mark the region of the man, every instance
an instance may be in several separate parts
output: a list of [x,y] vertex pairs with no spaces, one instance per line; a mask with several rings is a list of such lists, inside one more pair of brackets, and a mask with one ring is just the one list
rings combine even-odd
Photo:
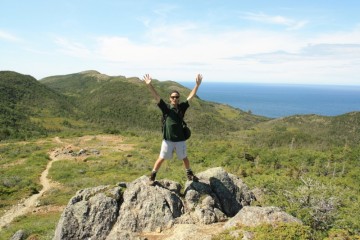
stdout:
[[198,74],[196,77],[196,84],[184,103],[179,101],[180,96],[179,92],[174,90],[170,94],[170,105],[167,105],[159,95],[154,88],[151,83],[152,80],[149,74],[144,75],[144,81],[147,85],[156,101],[164,116],[166,116],[165,122],[163,130],[163,139],[161,147],[160,154],[157,160],[154,165],[152,172],[150,176],[150,184],[153,185],[155,181],[156,174],[165,159],[172,159],[174,150],[176,152],[178,159],[182,159],[185,167],[188,180],[193,181],[198,181],[198,179],[193,173],[191,169],[189,160],[187,156],[185,139],[182,126],[182,122],[184,115],[186,111],[189,106],[189,101],[195,96],[198,89],[202,81],[202,75]]

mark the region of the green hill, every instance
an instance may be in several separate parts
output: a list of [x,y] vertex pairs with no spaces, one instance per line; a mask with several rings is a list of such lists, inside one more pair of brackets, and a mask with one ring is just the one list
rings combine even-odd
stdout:
[[[0,72],[0,112],[1,116],[0,139],[13,138],[25,138],[31,136],[45,135],[50,133],[81,128],[87,130],[94,129],[101,132],[115,133],[151,131],[160,131],[161,125],[161,113],[146,86],[138,77],[128,78],[121,76],[108,76],[95,71],[88,71],[66,75],[48,77],[38,81],[32,77],[13,72]],[[235,139],[245,140],[254,145],[269,147],[277,147],[290,145],[295,147],[310,146],[319,148],[328,147],[334,145],[340,146],[357,144],[359,139],[360,112],[355,112],[333,117],[327,117],[315,115],[298,115],[275,119],[254,115],[227,105],[205,101],[196,97],[190,102],[191,106],[186,115],[186,120],[191,129],[195,129],[194,134],[199,134],[222,137],[228,135]],[[173,81],[163,81],[153,80],[153,85],[166,102],[169,91],[174,89],[180,91],[183,101],[191,90]]]
[[[86,120],[97,124],[102,127],[119,132],[130,129],[142,129],[159,130],[161,126],[160,122],[161,114],[145,84],[138,78],[126,78],[122,76],[116,76],[112,77],[93,71],[87,71],[79,73],[61,76],[53,76],[40,80],[41,83],[71,98],[79,109],[85,113]],[[205,101],[195,97],[191,102],[191,107],[186,116],[186,120],[191,128],[195,128],[198,133],[210,134],[213,133],[219,134],[230,131],[236,131],[247,128],[254,124],[267,120],[267,118],[253,115],[236,109],[229,106]],[[190,92],[190,90],[175,82],[169,81],[162,82],[154,80],[153,85],[166,102],[169,91],[176,88],[182,95],[182,101]]]
[[[57,130],[49,126],[49,122],[49,121],[54,123],[55,119],[65,119],[74,116],[76,109],[70,101],[64,96],[40,83],[34,78],[28,75],[23,75],[15,72],[7,71],[0,71],[0,140],[8,138],[25,138],[33,136],[45,135],[50,131]],[[52,119],[48,121],[45,119]],[[50,124],[54,126],[56,124]]]
[[360,141],[360,112],[352,112],[346,114],[330,117],[315,115],[297,115],[275,119],[258,124],[255,131],[254,130],[252,141],[255,143],[268,147],[277,147],[287,145],[295,147],[300,147],[305,146],[319,149],[334,146],[357,145]]

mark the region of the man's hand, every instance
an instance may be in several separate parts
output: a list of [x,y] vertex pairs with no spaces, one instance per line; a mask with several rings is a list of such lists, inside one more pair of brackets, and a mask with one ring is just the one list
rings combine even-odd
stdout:
[[203,78],[201,74],[198,74],[196,78],[196,83],[199,87],[200,83],[201,85],[202,79]]
[[153,96],[157,102],[158,103],[159,103],[161,98],[160,97],[154,88],[151,83],[152,80],[149,74],[145,74],[143,77],[143,79],[146,84],[150,90]]
[[198,89],[202,81],[202,77],[203,78],[201,74],[197,74],[196,79],[196,84],[192,91],[190,93],[187,99],[188,101],[192,99],[195,96]]
[[152,80],[149,74],[145,74],[143,78],[144,82],[148,85],[150,84]]

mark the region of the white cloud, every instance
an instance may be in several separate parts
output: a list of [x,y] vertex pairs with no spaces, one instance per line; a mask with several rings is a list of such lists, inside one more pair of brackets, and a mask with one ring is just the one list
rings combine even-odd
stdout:
[[75,42],[72,42],[67,39],[62,37],[59,37],[55,39],[55,44],[56,44],[60,47],[59,51],[66,54],[66,55],[70,55],[70,56],[82,58],[89,57],[91,53],[91,51],[83,44]]
[[360,25],[358,26],[352,30],[346,31],[339,31],[333,32],[321,33],[313,37],[311,43],[316,44],[320,44],[324,43],[331,44],[360,44]]
[[309,22],[304,20],[299,21],[291,19],[286,17],[280,16],[273,16],[267,15],[263,13],[253,13],[249,12],[242,15],[242,18],[249,20],[260,22],[267,24],[273,24],[287,26],[288,31],[289,30],[294,30],[302,28]]
[[[96,38],[96,44],[84,44],[62,38],[58,38],[56,42],[61,48],[62,52],[68,55],[93,60],[92,64],[96,70],[106,69],[105,74],[117,74],[139,76],[147,72],[153,74],[155,78],[160,79],[184,80],[192,78],[192,74],[202,72],[208,81],[245,81],[268,82],[294,82],[335,84],[345,80],[353,83],[360,74],[358,67],[360,60],[360,44],[355,44],[360,38],[357,30],[346,33],[336,33],[324,35],[305,37],[300,37],[293,31],[282,32],[266,30],[235,30],[220,32],[212,32],[197,24],[188,22],[183,24],[169,25],[162,24],[150,27],[140,38],[134,40],[124,36],[103,36]],[[280,22],[286,20],[276,20]]]
[[21,41],[21,39],[12,34],[5,31],[0,30],[0,39],[7,40],[5,41],[17,42]]
[[169,25],[163,25],[152,28],[145,34],[146,40],[146,44],[133,41],[125,37],[102,37],[98,38],[98,54],[104,59],[112,61],[140,63],[148,65],[161,65],[162,67],[187,64],[190,63],[200,65],[215,65],[229,58],[236,56],[244,56],[248,54],[255,54],[276,51],[280,49],[292,52],[299,50],[303,43],[296,38],[286,34],[263,31],[253,31],[249,30],[237,31],[232,31],[220,33],[205,32],[200,27],[195,24],[189,23],[175,26]]

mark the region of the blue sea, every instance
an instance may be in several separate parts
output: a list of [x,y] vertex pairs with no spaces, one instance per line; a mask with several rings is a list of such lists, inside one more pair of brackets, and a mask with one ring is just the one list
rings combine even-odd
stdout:
[[[227,83],[203,82],[198,90],[197,94],[201,99],[214,102],[227,104],[233,107],[238,108],[244,111],[250,111],[254,114],[274,118],[300,114],[314,114],[326,116],[334,116],[355,111],[360,111],[360,86],[314,85],[273,84],[247,83]],[[195,86],[193,82],[181,82],[181,84],[191,89]]]

